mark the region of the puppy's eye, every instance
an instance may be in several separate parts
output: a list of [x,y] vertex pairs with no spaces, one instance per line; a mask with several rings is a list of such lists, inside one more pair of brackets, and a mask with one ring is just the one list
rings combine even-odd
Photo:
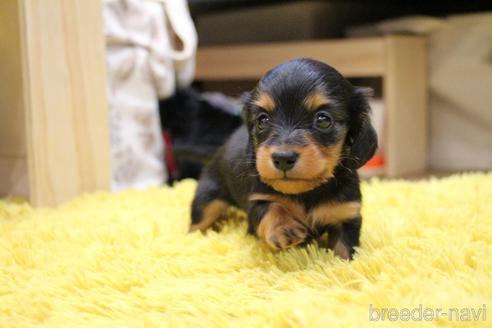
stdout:
[[257,127],[260,131],[265,129],[268,127],[270,120],[269,116],[267,114],[263,113],[257,117],[256,122]]
[[325,130],[331,127],[332,123],[332,122],[331,118],[327,114],[323,112],[320,112],[316,114],[316,115],[314,123],[315,127],[321,130]]

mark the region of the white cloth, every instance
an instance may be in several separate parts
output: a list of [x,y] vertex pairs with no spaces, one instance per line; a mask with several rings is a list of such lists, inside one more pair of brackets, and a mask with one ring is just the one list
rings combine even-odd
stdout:
[[[164,149],[158,109],[158,99],[170,97],[177,87],[186,87],[193,81],[197,38],[188,10],[186,0],[157,1],[153,0],[105,0],[104,5],[105,30],[107,43],[107,62],[112,162],[112,186],[114,191],[133,187],[139,189],[163,184],[167,176],[164,161]],[[174,36],[179,38],[184,49],[174,49]]]
[[198,41],[197,33],[188,8],[186,0],[154,0],[164,3],[167,15],[168,15],[170,25],[174,34],[182,46],[180,49],[171,49],[171,55],[174,61],[176,72],[176,79],[178,88],[186,87],[190,85],[194,77],[195,67],[195,58]]

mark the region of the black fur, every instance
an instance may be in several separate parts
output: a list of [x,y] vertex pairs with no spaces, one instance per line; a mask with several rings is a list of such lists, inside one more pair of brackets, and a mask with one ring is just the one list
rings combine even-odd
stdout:
[[[370,123],[368,115],[370,110],[364,89],[354,87],[333,68],[320,62],[308,59],[298,59],[280,65],[268,72],[260,81],[243,110],[244,123],[218,151],[202,173],[196,195],[192,207],[193,224],[200,222],[202,208],[211,200],[217,199],[223,200],[248,212],[249,233],[254,234],[268,208],[268,201],[250,201],[249,196],[254,193],[277,195],[293,200],[302,204],[307,212],[323,202],[338,202],[361,201],[358,175],[356,169],[360,167],[373,156],[377,146],[376,134]],[[301,133],[308,134],[315,143],[324,146],[332,145],[344,137],[342,155],[334,171],[333,177],[313,190],[296,194],[282,194],[261,180],[255,164],[256,152],[259,145],[306,145],[306,138],[300,138]],[[359,244],[359,235],[362,217],[347,218],[340,224],[316,227],[311,233],[319,235],[327,230],[329,237],[341,238],[348,248],[351,256],[354,248]],[[255,105],[254,101],[260,92],[266,92],[274,98],[276,106],[275,112],[270,113],[270,124],[268,128],[260,130],[257,119],[266,112]],[[319,110],[308,112],[302,105],[307,96],[316,89],[329,97],[330,103]],[[322,131],[313,126],[313,118],[320,110],[327,114],[332,123],[330,128]]]

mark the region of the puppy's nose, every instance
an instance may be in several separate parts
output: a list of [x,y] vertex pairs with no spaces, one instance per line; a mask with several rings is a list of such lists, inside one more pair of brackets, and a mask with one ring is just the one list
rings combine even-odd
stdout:
[[285,171],[287,171],[293,168],[299,156],[300,155],[296,152],[292,151],[280,151],[272,154],[272,159],[275,167],[280,170]]

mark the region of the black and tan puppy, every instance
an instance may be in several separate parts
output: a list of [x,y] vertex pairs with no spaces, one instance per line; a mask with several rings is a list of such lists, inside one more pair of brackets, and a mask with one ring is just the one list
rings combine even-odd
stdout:
[[230,204],[248,212],[248,231],[267,243],[272,249],[284,249],[320,237],[324,232],[328,232],[329,246],[335,254],[345,259],[352,258],[354,247],[358,245],[361,225],[361,196],[357,169],[372,157],[377,147],[377,138],[368,116],[370,110],[366,97],[366,89],[354,87],[333,68],[318,61],[307,59],[297,59],[280,65],[271,70],[261,79],[244,108],[245,125],[237,130],[217,153],[211,162],[202,173],[192,206],[192,225],[190,230],[206,230],[222,215]]

